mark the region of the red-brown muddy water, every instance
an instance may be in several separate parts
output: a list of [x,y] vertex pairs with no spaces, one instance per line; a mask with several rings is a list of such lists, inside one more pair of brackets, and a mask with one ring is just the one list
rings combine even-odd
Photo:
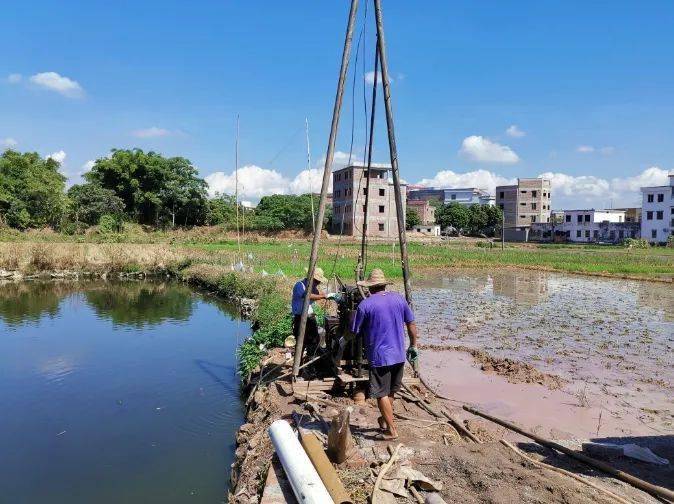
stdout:
[[543,435],[559,439],[616,436],[655,436],[674,433],[674,288],[666,284],[576,276],[525,270],[506,270],[495,272],[459,270],[415,285],[415,309],[423,345],[460,346],[482,350],[495,358],[507,358],[526,363],[545,373],[561,377],[566,382],[555,391],[542,385],[518,382],[518,377],[506,377],[484,370],[467,351],[428,349],[421,353],[422,376],[438,392],[454,399],[478,405],[485,411],[518,422]]

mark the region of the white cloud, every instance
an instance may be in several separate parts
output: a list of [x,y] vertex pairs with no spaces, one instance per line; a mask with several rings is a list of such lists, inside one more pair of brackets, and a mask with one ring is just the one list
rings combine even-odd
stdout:
[[546,178],[551,180],[552,192],[553,196],[560,193],[566,196],[574,196],[584,199],[605,197],[611,193],[610,183],[606,180],[595,176],[574,176],[561,173],[546,172],[539,175],[540,178]]
[[506,185],[516,183],[516,179],[504,177],[492,172],[482,169],[463,173],[459,173],[449,170],[444,170],[439,172],[432,178],[423,179],[417,183],[429,187],[448,188],[461,188],[474,187],[482,189],[494,194],[496,185]]
[[30,82],[38,86],[58,93],[64,96],[72,98],[78,98],[84,96],[84,91],[78,82],[54,72],[44,72],[33,75],[29,78]]
[[[375,75],[374,71],[370,71],[365,74],[364,78],[367,84],[372,85],[374,84],[374,79]],[[377,73],[377,79],[378,85],[381,85],[382,79],[382,75],[379,70]],[[398,79],[404,79],[404,74],[398,74]],[[393,84],[394,80],[389,74],[389,82]]]
[[668,171],[655,166],[648,168],[636,176],[624,178],[613,178],[611,181],[611,186],[614,191],[619,192],[639,192],[641,187],[667,185],[668,183]]
[[17,84],[21,82],[22,80],[22,75],[17,73],[12,73],[7,76],[6,81],[7,83],[12,84]]
[[460,154],[468,159],[475,161],[506,164],[512,164],[517,163],[520,159],[518,155],[509,147],[504,145],[499,144],[481,136],[473,135],[464,139],[460,150]]
[[60,150],[46,156],[46,159],[51,159],[57,162],[61,165],[63,164],[67,156],[66,152],[62,150]]
[[614,154],[615,148],[611,146],[606,146],[599,148],[589,145],[581,145],[576,148],[576,152],[583,154],[589,154],[597,152],[603,155],[609,155]]
[[516,138],[520,138],[526,136],[526,132],[522,130],[516,125],[510,125],[506,130],[506,134],[511,137]]
[[18,145],[18,142],[14,139],[10,137],[6,137],[8,138],[0,139],[0,146],[2,146],[8,148],[12,148]]
[[81,170],[78,175],[81,175],[88,172],[92,169],[95,164],[95,160],[90,160],[88,161],[82,165]]
[[[247,165],[238,169],[238,182],[239,196],[244,198],[257,199],[267,195],[276,194],[287,194],[289,191],[289,181],[278,172],[274,170],[265,169],[255,165]],[[206,176],[205,179],[208,184],[208,192],[213,197],[216,193],[223,194],[234,194],[236,187],[236,177],[235,172],[227,174],[221,171]]]
[[[323,168],[312,168],[314,169],[301,171],[289,184],[289,192],[293,194],[304,194],[312,192],[319,193],[322,186]],[[332,177],[330,177],[329,190],[330,192],[332,189]]]
[[132,135],[138,138],[149,138],[164,137],[169,136],[173,134],[173,132],[167,129],[166,129],[153,126],[148,128],[136,130],[132,132]]

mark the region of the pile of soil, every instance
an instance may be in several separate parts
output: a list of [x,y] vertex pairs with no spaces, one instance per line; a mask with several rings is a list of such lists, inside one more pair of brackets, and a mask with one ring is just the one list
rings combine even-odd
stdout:
[[462,351],[470,354],[479,365],[482,371],[494,373],[504,377],[511,383],[530,383],[539,384],[553,390],[560,388],[567,382],[560,377],[542,372],[529,364],[508,358],[503,358],[495,357],[482,350],[459,345],[421,345],[421,349]]

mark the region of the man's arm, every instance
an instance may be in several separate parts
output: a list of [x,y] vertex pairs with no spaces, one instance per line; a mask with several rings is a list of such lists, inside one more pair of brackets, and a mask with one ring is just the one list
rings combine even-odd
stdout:
[[408,335],[410,340],[410,346],[415,348],[417,344],[418,334],[416,323],[413,321],[406,324],[407,328]]

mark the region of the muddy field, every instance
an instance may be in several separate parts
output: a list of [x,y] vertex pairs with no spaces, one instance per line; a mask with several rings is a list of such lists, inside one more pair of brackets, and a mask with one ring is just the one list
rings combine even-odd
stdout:
[[423,344],[422,365],[424,378],[441,393],[468,402],[477,403],[496,414],[500,414],[561,438],[674,434],[674,288],[669,284],[604,279],[522,270],[504,270],[496,273],[461,271],[415,285],[415,310]]

